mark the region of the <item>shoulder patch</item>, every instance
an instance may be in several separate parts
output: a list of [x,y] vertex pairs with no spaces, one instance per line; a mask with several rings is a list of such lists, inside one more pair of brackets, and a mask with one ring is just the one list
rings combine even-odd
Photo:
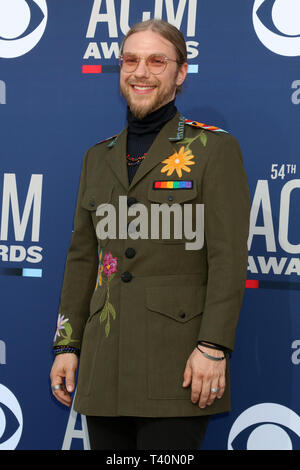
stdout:
[[104,143],[110,141],[112,139],[116,138],[118,134],[117,134],[115,135],[114,135],[108,138],[102,140],[96,143],[96,145]]
[[186,124],[192,127],[201,128],[205,130],[207,130],[215,132],[221,132],[228,133],[228,132],[218,127],[209,125],[203,123],[199,123],[199,122],[186,119],[185,120],[185,124]]

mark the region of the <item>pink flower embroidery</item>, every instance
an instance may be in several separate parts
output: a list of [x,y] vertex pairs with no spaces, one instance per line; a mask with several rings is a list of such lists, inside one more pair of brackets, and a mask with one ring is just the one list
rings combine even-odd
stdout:
[[114,272],[118,271],[117,270],[117,258],[112,256],[111,252],[109,250],[109,252],[105,254],[103,262],[104,272],[108,279]]
[[[103,271],[108,280],[103,277],[103,282],[105,283],[107,291],[106,292],[106,298],[104,306],[99,317],[101,323],[106,321],[105,330],[105,336],[108,337],[110,332],[110,317],[112,317],[115,321],[116,317],[116,311],[114,307],[110,301],[110,283],[114,277],[117,270],[117,257],[113,257],[110,251],[104,255],[103,262]],[[101,251],[101,257],[102,255],[102,249]]]

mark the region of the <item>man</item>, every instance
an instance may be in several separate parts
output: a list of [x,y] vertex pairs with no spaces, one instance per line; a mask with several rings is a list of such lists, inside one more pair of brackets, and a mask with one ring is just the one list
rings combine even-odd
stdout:
[[[235,331],[245,286],[249,213],[249,191],[239,146],[235,138],[218,128],[185,119],[174,106],[175,94],[180,91],[187,74],[187,54],[183,35],[173,26],[161,20],[150,20],[133,26],[123,41],[120,60],[120,89],[128,104],[128,126],[120,134],[89,149],[84,158],[74,224],[74,231],[67,259],[54,345],[56,356],[50,375],[53,393],[61,403],[70,406],[79,352],[80,360],[77,390],[74,405],[75,410],[87,416],[92,449],[199,449],[203,438],[210,415],[230,410],[229,354],[233,349]],[[160,228],[154,237],[144,237],[145,218],[132,219],[133,215],[151,213],[154,206],[184,210],[184,236],[164,237]],[[204,204],[204,243],[187,246],[186,222],[197,224],[199,217],[190,211],[185,218],[185,210],[198,208]],[[112,207],[120,210],[114,223]]]

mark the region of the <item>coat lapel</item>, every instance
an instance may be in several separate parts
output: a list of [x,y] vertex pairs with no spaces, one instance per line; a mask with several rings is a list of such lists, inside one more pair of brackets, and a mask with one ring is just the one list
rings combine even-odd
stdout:
[[129,185],[128,174],[126,157],[127,137],[127,126],[115,139],[107,145],[109,149],[106,156],[106,160],[114,173],[128,193]]

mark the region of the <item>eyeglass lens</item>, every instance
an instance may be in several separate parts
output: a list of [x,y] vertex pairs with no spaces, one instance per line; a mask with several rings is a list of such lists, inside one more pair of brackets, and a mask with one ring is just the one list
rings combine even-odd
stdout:
[[[146,62],[149,71],[154,74],[158,74],[164,71],[166,66],[167,62],[164,56],[154,54],[147,57]],[[133,72],[137,69],[140,59],[137,55],[129,54],[128,55],[124,54],[121,62],[122,68],[124,72]]]

